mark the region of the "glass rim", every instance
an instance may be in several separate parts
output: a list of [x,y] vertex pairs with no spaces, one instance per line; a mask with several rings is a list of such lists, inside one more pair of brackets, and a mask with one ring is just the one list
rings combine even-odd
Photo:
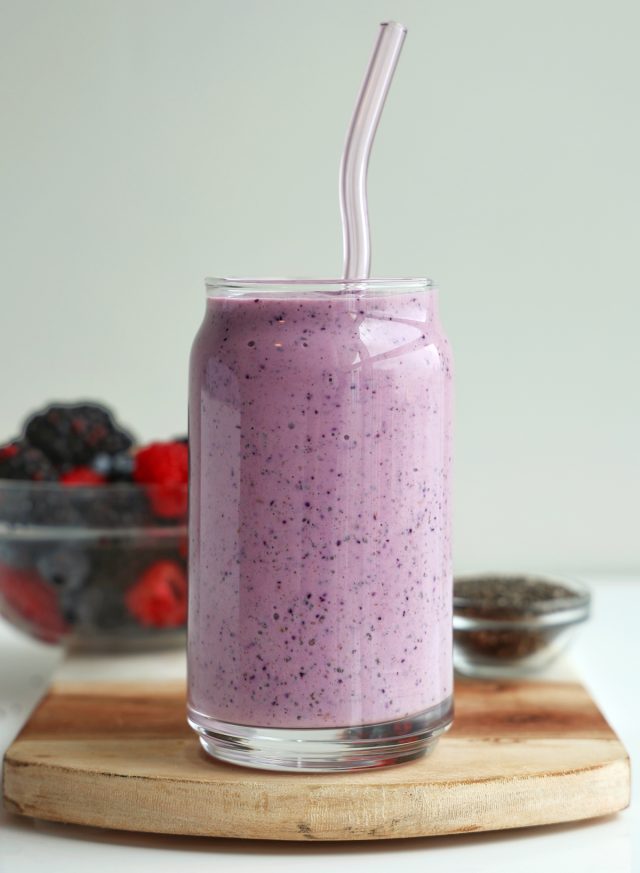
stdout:
[[77,524],[67,525],[7,522],[0,520],[0,543],[26,543],[31,541],[52,540],[62,542],[100,542],[118,540],[144,539],[156,541],[187,537],[188,533],[187,523],[179,523],[163,525],[130,525],[107,527],[82,526]]
[[133,493],[143,491],[147,493],[165,493],[166,491],[188,493],[188,484],[174,483],[165,484],[155,483],[120,482],[106,482],[102,484],[67,483],[56,480],[40,480],[10,479],[0,478],[0,494],[14,490],[25,492],[31,491],[42,494],[48,491],[71,496],[78,494],[89,497],[99,497],[103,499],[108,499],[109,495],[116,491],[121,495],[126,492]]
[[56,507],[71,508],[82,513],[88,504],[100,504],[107,507],[112,500],[132,497],[144,494],[152,500],[155,496],[162,497],[168,494],[188,497],[188,484],[167,485],[126,482],[105,483],[101,485],[67,484],[57,481],[40,481],[0,479],[0,542],[27,541],[36,539],[77,540],[98,541],[106,537],[113,539],[145,538],[162,539],[187,535],[187,512],[161,520],[155,517],[123,522],[119,519],[107,525],[86,519],[83,523],[74,518],[69,524],[46,516],[35,519],[26,512],[26,517],[12,510],[16,500],[26,499],[36,504],[39,499],[56,498]]
[[212,291],[238,293],[253,291],[264,294],[283,293],[290,293],[303,290],[307,292],[317,291],[326,294],[355,294],[368,291],[381,292],[388,290],[398,291],[422,291],[433,290],[435,286],[432,280],[425,277],[386,278],[382,277],[349,279],[321,277],[316,278],[268,277],[205,277],[205,286],[208,295]]
[[[521,580],[538,581],[563,586],[571,592],[569,596],[547,600],[541,600],[518,607],[486,607],[496,613],[496,617],[485,620],[500,623],[527,621],[537,616],[549,616],[554,615],[559,617],[567,612],[589,610],[591,603],[591,592],[587,585],[573,577],[550,575],[544,573],[508,572],[485,572],[475,573],[456,574],[454,582],[453,611],[471,609],[478,606],[480,602],[477,596],[466,596],[455,593],[455,581],[481,581],[486,579]],[[507,614],[519,616],[516,618],[506,618]],[[505,613],[505,619],[497,617],[501,613]],[[474,621],[481,618],[473,616]]]

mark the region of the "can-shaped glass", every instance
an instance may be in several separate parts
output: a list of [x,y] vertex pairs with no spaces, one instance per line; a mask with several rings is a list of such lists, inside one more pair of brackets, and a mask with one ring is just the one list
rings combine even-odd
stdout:
[[391,765],[415,758],[427,752],[452,720],[452,583],[450,533],[451,397],[451,352],[438,318],[436,289],[425,279],[313,280],[258,280],[208,279],[206,311],[191,352],[189,427],[190,458],[188,676],[188,717],[206,752],[232,763],[269,769],[329,771]]

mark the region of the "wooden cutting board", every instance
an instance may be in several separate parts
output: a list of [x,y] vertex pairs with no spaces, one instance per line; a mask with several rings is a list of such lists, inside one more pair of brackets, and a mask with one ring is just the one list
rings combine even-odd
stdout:
[[31,817],[101,827],[172,834],[291,840],[361,840],[449,834],[564,822],[611,814],[628,805],[630,777],[628,755],[584,687],[577,682],[478,682],[462,680],[457,683],[455,724],[428,758],[393,768],[342,774],[279,774],[218,764],[206,756],[185,721],[184,683],[59,683],[50,691],[6,754],[4,765],[4,801],[10,811]]

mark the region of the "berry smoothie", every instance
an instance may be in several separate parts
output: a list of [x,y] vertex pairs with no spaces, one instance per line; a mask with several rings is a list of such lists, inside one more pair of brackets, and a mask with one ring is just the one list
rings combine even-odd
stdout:
[[202,729],[213,723],[295,729],[366,725],[408,718],[432,709],[447,713],[452,691],[450,521],[451,384],[449,347],[438,320],[436,292],[424,283],[388,283],[361,293],[339,294],[314,284],[311,291],[251,288],[238,292],[210,290],[203,323],[192,349],[190,400],[190,539],[189,718]]

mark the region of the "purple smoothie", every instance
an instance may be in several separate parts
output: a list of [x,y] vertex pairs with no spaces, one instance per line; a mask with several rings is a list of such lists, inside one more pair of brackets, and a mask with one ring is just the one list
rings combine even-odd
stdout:
[[206,728],[210,720],[275,728],[322,728],[375,723],[406,718],[446,702],[452,693],[450,520],[451,384],[449,347],[437,317],[436,291],[421,288],[361,295],[322,294],[318,288],[312,293],[263,293],[208,297],[205,317],[192,349],[190,400],[190,549],[189,704],[191,721]]

